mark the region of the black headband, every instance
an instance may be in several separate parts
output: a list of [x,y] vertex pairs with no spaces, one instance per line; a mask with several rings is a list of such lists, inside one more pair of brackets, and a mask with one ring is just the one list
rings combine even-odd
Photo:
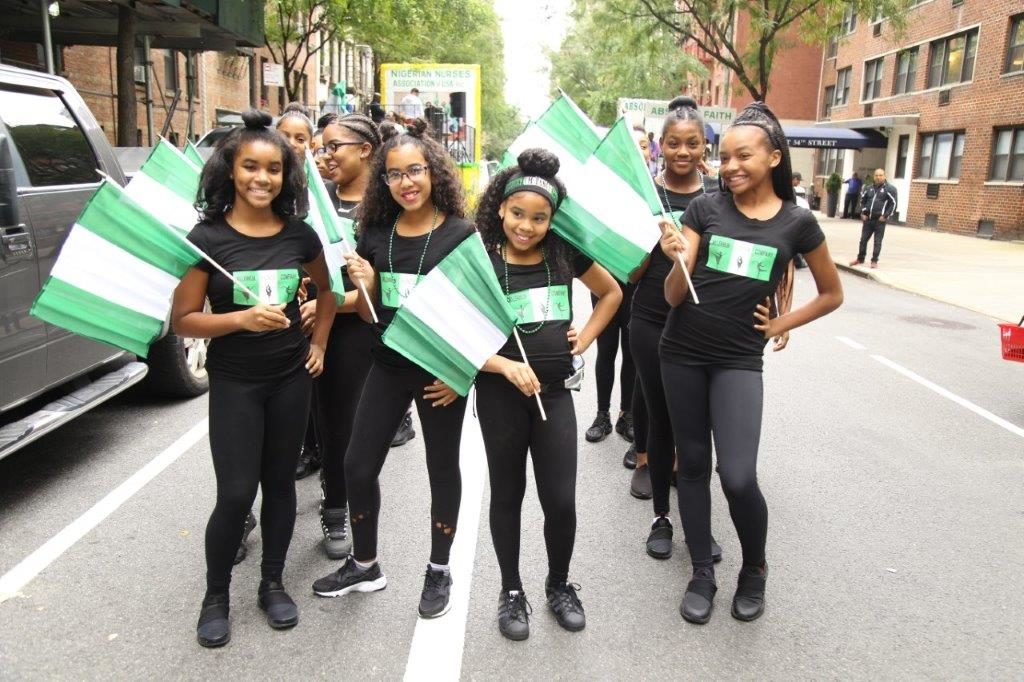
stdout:
[[536,176],[528,176],[520,174],[515,175],[509,179],[505,186],[503,198],[507,198],[512,194],[521,191],[528,191],[533,192],[542,196],[548,200],[554,210],[557,210],[561,202],[561,198],[558,190],[554,183],[546,179]]

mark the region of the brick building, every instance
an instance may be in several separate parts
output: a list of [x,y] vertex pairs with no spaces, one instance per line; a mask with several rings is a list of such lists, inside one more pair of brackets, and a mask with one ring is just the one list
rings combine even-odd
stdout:
[[819,152],[816,164],[818,191],[826,175],[834,170],[847,179],[854,170],[869,174],[875,167],[883,167],[900,194],[899,218],[910,225],[970,235],[1007,239],[1024,237],[1024,4],[1019,0],[920,0],[908,10],[905,31],[899,35],[883,16],[866,20],[847,14],[842,23],[847,36],[829,45],[822,63],[821,89],[817,96],[821,124],[882,133],[888,138],[887,148],[858,151],[831,150]]

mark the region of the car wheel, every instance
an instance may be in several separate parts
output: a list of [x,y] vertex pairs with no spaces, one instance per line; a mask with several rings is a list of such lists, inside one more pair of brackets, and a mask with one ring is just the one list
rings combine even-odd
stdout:
[[191,398],[207,392],[209,388],[209,379],[206,368],[206,361],[209,339],[188,339],[170,333],[151,347],[148,358],[149,372],[147,380],[150,388],[153,392],[166,397],[177,398]]

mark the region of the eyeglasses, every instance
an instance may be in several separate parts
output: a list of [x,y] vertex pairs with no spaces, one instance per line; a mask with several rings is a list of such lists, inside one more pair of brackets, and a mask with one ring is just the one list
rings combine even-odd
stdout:
[[388,171],[381,176],[385,183],[390,186],[401,183],[404,177],[408,177],[412,181],[416,180],[429,170],[429,166],[416,164],[407,168],[406,171],[392,170]]
[[332,141],[325,144],[325,146],[317,148],[314,152],[314,156],[325,156],[329,154],[333,154],[341,148],[345,146],[360,146],[366,143],[361,142],[354,142]]

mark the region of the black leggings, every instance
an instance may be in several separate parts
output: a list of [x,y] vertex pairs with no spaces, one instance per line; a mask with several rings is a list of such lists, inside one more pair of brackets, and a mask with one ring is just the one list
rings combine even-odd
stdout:
[[224,593],[228,591],[234,557],[241,541],[246,517],[253,504],[258,488],[262,488],[263,497],[260,516],[263,553],[261,569],[264,578],[281,579],[296,516],[295,470],[307,423],[312,379],[303,365],[285,379],[266,382],[248,382],[212,377],[210,383],[209,408],[209,437],[217,485],[217,500],[206,529],[207,590],[211,593]]
[[314,408],[323,466],[324,507],[330,509],[345,508],[348,501],[346,488],[344,462],[363,385],[371,364],[370,350],[373,340],[373,328],[353,314],[339,314],[336,318],[325,353],[323,374],[314,382],[315,399]]
[[567,581],[576,532],[575,496],[577,463],[576,419],[571,391],[557,390],[541,395],[548,421],[541,421],[535,398],[525,396],[500,374],[482,373],[477,378],[477,410],[488,462],[490,485],[490,529],[502,577],[502,591],[523,590],[519,570],[521,510],[527,482],[526,461],[528,449],[532,459],[539,500],[544,514],[544,535],[548,558],[548,580],[553,583]]
[[656,323],[634,317],[630,324],[630,346],[636,366],[638,400],[634,401],[633,419],[635,440],[637,452],[647,452],[652,486],[654,511],[656,516],[668,515],[670,511],[670,490],[675,458],[675,447],[662,378],[658,347],[663,328]]
[[[597,355],[595,367],[598,401],[598,411],[610,411],[611,395],[615,378],[615,361],[620,344],[622,351],[622,362],[620,370],[620,411],[630,411],[632,402],[635,376],[633,360],[629,347],[629,335],[628,331],[634,285],[624,285],[620,284],[623,294],[623,301],[615,315],[597,339]],[[597,296],[591,295],[592,304],[596,305]]]
[[763,392],[762,373],[754,370],[729,369],[711,366],[686,366],[662,360],[662,375],[679,459],[678,492],[682,523],[694,568],[711,567],[710,481],[712,465],[710,437],[713,433],[720,480],[741,545],[744,565],[759,566],[764,565],[768,515],[765,501],[757,482],[756,468],[763,409]]
[[377,555],[378,523],[381,500],[378,479],[395,433],[403,418],[411,400],[415,400],[424,436],[426,459],[431,495],[431,563],[447,565],[456,528],[461,499],[461,476],[459,466],[459,451],[466,399],[461,397],[447,407],[434,407],[423,397],[425,388],[435,379],[420,368],[393,368],[374,361],[364,384],[344,465],[348,495],[355,559],[362,561],[372,561]]

